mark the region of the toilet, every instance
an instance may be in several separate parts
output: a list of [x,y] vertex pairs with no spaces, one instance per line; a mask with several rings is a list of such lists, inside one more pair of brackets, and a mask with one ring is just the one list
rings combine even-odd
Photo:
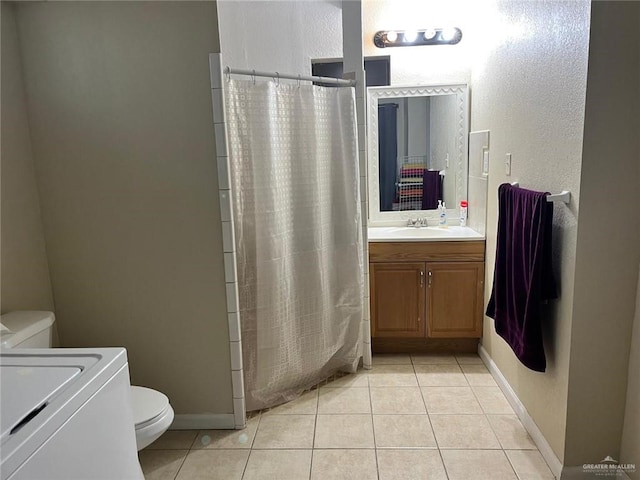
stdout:
[[[52,335],[55,318],[53,312],[41,311],[14,311],[0,316],[0,348],[50,348],[52,344]],[[141,450],[151,444],[167,430],[173,421],[174,413],[168,399],[164,394],[149,388],[138,386],[131,386],[131,395],[133,404],[137,449]]]

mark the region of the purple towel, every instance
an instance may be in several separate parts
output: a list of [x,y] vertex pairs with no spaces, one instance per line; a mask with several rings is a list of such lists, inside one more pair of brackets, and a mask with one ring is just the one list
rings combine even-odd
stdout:
[[442,178],[439,171],[424,170],[423,177],[423,186],[422,209],[427,210],[436,209],[438,206],[438,200],[442,200]]
[[496,254],[493,287],[486,314],[495,320],[495,330],[510,346],[522,364],[535,371],[544,372],[546,367],[541,324],[541,305],[544,300],[556,298],[556,288],[551,265],[551,240],[553,209],[552,203],[546,201],[546,194],[503,184],[499,188],[499,212]]

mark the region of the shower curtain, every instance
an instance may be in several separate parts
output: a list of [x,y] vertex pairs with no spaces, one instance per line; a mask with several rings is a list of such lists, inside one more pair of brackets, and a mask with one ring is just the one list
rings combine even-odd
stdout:
[[270,407],[289,400],[337,371],[355,371],[361,355],[361,326],[363,318],[364,282],[363,253],[355,108],[353,89],[228,79],[226,91],[226,109],[235,227],[237,266],[246,403],[248,411]]

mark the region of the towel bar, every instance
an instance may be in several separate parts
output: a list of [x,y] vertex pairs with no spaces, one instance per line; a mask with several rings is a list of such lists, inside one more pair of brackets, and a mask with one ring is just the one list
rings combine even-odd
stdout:
[[[548,202],[562,202],[566,204],[570,203],[571,194],[570,191],[564,190],[557,194],[549,194],[546,198]],[[511,185],[515,187],[519,187],[519,182],[512,182]]]

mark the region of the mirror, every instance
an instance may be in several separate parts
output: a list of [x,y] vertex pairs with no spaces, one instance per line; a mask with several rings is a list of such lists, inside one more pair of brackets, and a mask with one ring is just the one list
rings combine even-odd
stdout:
[[369,224],[373,226],[403,222],[410,218],[422,217],[437,218],[438,199],[444,201],[449,216],[458,218],[459,201],[466,199],[467,193],[468,153],[467,149],[468,127],[468,89],[466,84],[450,85],[433,85],[401,87],[368,87],[368,165],[369,197]]

